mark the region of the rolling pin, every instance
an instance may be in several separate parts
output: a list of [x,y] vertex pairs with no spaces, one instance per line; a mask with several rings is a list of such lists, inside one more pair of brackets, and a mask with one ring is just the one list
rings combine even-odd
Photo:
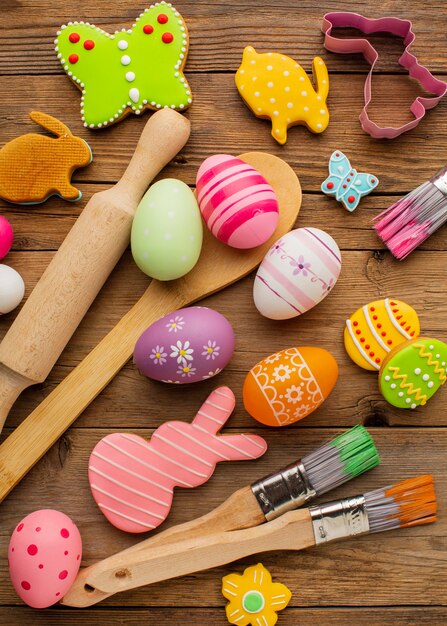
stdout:
[[27,387],[45,380],[61,353],[129,243],[132,221],[138,205],[149,184],[165,165],[178,153],[188,140],[190,129],[189,120],[171,109],[162,109],[152,115],[144,128],[131,161],[121,179],[111,188],[93,195],[60,247],[0,344],[0,431],[13,404],[22,391]]

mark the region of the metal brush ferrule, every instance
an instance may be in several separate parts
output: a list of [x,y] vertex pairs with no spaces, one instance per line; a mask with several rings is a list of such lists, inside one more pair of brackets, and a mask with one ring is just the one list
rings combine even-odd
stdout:
[[311,484],[303,464],[299,461],[278,472],[274,473],[259,480],[251,485],[252,490],[266,519],[271,520],[276,518],[286,512],[302,506],[311,499],[316,498],[316,493]]
[[447,196],[447,166],[438,171],[435,176],[430,179],[430,182],[436,186],[440,190],[443,195]]
[[313,506],[309,508],[312,521],[316,545],[356,535],[368,533],[370,528],[365,503],[365,498],[362,496],[357,496],[323,504],[319,506]]

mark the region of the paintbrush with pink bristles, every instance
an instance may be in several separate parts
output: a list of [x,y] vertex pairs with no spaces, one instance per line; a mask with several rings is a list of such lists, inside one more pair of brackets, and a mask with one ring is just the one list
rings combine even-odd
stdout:
[[373,220],[376,232],[391,252],[400,261],[407,256],[447,221],[447,165],[428,181],[425,182],[382,212]]

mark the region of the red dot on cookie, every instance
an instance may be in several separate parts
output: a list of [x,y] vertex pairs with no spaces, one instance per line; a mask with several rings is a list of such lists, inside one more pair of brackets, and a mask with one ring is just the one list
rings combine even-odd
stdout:
[[359,329],[357,329],[356,332],[357,335],[360,335],[361,334],[361,330]]
[[29,582],[25,580],[21,582],[21,587],[25,590],[30,590],[31,588],[31,586]]
[[358,326],[358,321],[354,321],[353,324],[354,327]]
[[152,34],[154,30],[153,26],[149,24],[145,24],[143,28],[143,32],[146,34]]
[[387,343],[388,345],[392,345],[392,340],[388,340]]
[[30,544],[27,549],[28,554],[32,556],[36,555],[38,551],[38,549],[36,545],[34,544]]
[[376,358],[375,361],[378,365],[381,361],[381,359],[380,358]]
[[376,316],[375,314],[373,317],[374,320],[377,320],[378,318],[377,314]]
[[376,182],[375,179],[372,179],[371,182],[373,184]]
[[61,536],[64,538],[68,538],[69,536],[69,532],[66,528],[62,528],[60,532]]
[[92,50],[95,46],[95,44],[93,40],[86,40],[84,43],[84,48],[87,50]]
[[365,349],[369,350],[370,346],[371,345],[366,344],[365,347]]
[[373,312],[375,311],[375,307],[370,307],[370,311]]
[[334,186],[335,185],[331,182],[329,182],[328,184],[327,182],[327,187],[328,189],[332,189]]
[[348,201],[351,203],[353,203],[355,201],[355,197],[351,195],[351,196],[348,197]]
[[380,328],[378,329],[382,328],[382,324],[380,323],[378,323],[377,326],[377,328]]
[[360,338],[360,342],[363,343],[365,342],[365,339],[364,338]]
[[368,354],[372,357],[374,356],[374,352],[372,351]]
[[157,18],[158,23],[163,24],[167,23],[168,21],[168,16],[164,14],[160,14]]
[[78,33],[74,32],[69,35],[69,40],[71,43],[75,43],[79,42],[80,38],[80,36]]
[[384,331],[381,333],[382,337],[385,337],[386,336],[386,332]]
[[165,43],[170,43],[172,42],[174,38],[172,34],[169,32],[165,32],[167,33],[163,33],[162,37],[162,41]]
[[66,570],[64,570],[59,573],[59,579],[64,580],[68,575],[68,571]]
[[69,55],[68,59],[71,64],[74,64],[78,62],[79,58],[77,54],[73,54]]
[[343,188],[345,188],[346,190],[347,186],[346,184],[345,184],[343,184]]

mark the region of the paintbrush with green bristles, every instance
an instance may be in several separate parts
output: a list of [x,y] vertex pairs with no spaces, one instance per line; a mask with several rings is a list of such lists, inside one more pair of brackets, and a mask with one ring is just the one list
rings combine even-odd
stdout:
[[[287,511],[301,507],[317,497],[339,486],[378,465],[379,457],[372,437],[363,426],[359,425],[354,427],[287,467],[233,493],[225,502],[205,515],[188,522],[169,528],[115,555],[109,559],[120,558],[125,555],[131,558],[131,554],[143,550],[152,549],[182,541],[223,531],[240,530],[257,526],[280,516]],[[89,576],[96,571],[97,564],[80,570],[73,589],[75,595],[85,584],[89,592],[85,594],[86,607],[113,595],[90,585]],[[70,605],[70,591],[66,603]]]

